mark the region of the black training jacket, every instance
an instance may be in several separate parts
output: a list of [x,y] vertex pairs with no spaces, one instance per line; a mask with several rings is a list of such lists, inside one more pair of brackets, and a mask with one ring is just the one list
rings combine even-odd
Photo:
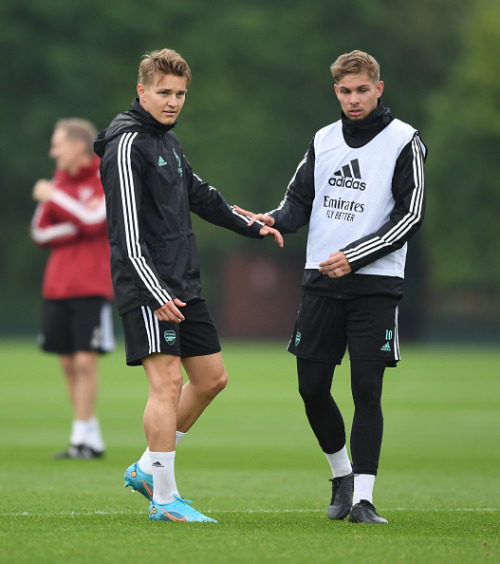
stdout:
[[217,190],[199,178],[193,171],[171,126],[162,125],[141,107],[137,98],[132,104],[131,110],[119,114],[106,129],[98,134],[94,145],[95,151],[101,158],[101,174],[106,200],[108,235],[111,252],[111,270],[117,306],[120,314],[147,304],[153,311],[175,297],[187,302],[200,296],[201,288],[198,253],[190,215],[191,211],[210,222],[249,237],[259,238],[260,224],[248,225],[249,219],[237,214]]

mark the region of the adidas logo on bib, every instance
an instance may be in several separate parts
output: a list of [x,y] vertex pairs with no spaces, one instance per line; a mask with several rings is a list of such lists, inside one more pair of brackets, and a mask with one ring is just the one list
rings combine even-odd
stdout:
[[332,177],[327,182],[332,186],[355,189],[362,191],[366,189],[366,183],[361,181],[362,180],[359,162],[357,158],[344,165],[338,170],[334,172]]

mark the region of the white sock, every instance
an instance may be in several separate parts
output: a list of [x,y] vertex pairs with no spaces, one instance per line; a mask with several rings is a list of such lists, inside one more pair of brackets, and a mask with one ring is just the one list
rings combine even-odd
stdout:
[[[149,447],[147,447],[138,462],[139,467],[143,472],[147,474],[152,475],[151,457]],[[175,443],[177,446],[178,442],[187,434],[176,430],[176,439]]]
[[149,447],[147,447],[138,462],[139,467],[143,472],[147,474],[152,475],[152,472],[151,459]]
[[345,445],[341,450],[331,454],[325,453],[325,455],[330,465],[332,472],[334,478],[345,476],[352,472],[352,468],[351,463],[348,456],[347,450]]
[[357,504],[363,499],[373,503],[373,491],[375,479],[375,475],[367,474],[354,474],[354,486],[353,505]]
[[163,505],[175,501],[175,496],[179,496],[176,484],[174,469],[175,455],[175,451],[169,452],[150,452],[153,478],[153,500],[158,504]]
[[105,450],[105,446],[100,428],[99,422],[96,417],[93,417],[88,421],[86,433],[84,440],[84,444],[88,446],[97,451],[102,452]]
[[89,422],[81,420],[73,420],[72,426],[72,430],[70,438],[70,444],[77,446],[85,443],[85,438],[87,434],[87,431],[89,427]]

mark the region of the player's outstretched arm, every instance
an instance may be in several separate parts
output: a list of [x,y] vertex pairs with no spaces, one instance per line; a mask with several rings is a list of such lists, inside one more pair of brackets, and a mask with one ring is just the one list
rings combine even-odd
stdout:
[[261,229],[259,233],[261,236],[265,236],[269,235],[272,236],[277,245],[281,248],[283,248],[284,244],[283,236],[281,234],[278,230],[273,228],[266,225],[264,225]]
[[273,217],[266,214],[256,214],[252,212],[243,209],[236,205],[233,205],[234,209],[240,214],[250,218],[252,220],[248,223],[251,225],[256,221],[260,221],[264,223],[268,226],[271,227],[274,225],[275,221]]
[[240,214],[250,218],[249,226],[256,222],[264,223],[264,225],[259,232],[261,236],[271,235],[275,241],[281,249],[284,245],[283,237],[280,232],[276,229],[272,227],[275,222],[274,218],[268,215],[264,214],[257,214],[243,209],[236,205],[232,207]]

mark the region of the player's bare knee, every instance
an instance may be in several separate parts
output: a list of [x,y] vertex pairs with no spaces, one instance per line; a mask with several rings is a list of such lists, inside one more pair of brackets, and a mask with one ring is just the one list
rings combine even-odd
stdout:
[[199,387],[200,392],[204,395],[212,399],[218,395],[226,386],[228,381],[228,376],[225,370],[224,371],[211,378],[204,381]]
[[160,401],[167,401],[173,398],[178,398],[182,387],[183,381],[182,373],[171,372],[168,378],[159,378],[149,377],[149,396],[157,399]]
[[228,376],[226,371],[224,370],[222,374],[220,376],[217,383],[217,394],[219,393],[226,388],[228,381]]

